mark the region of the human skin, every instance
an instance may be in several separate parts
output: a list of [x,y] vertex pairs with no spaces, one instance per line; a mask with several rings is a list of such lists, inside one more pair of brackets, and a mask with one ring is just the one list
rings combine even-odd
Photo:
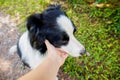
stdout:
[[59,48],[55,48],[52,44],[50,44],[48,40],[45,40],[45,43],[47,47],[48,53],[47,57],[44,59],[44,60],[39,66],[28,73],[17,80],[56,80],[56,76],[60,67],[60,66],[64,64],[65,60],[68,56],[68,54],[64,51]]

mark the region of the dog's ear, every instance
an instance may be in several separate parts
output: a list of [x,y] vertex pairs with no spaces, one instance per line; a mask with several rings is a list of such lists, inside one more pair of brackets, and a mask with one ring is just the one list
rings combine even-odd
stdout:
[[[46,49],[45,46],[46,47],[44,43],[45,39],[45,35],[43,31],[42,33],[43,30],[41,29],[43,25],[43,24],[42,20],[43,22],[42,15],[43,14],[34,14],[30,16],[29,16],[27,20],[27,28],[29,32],[30,43],[33,48],[37,49],[42,52],[46,51],[44,50],[43,49],[42,47],[44,47],[44,49]],[[39,35],[40,35],[40,36],[39,37]]]
[[[42,15],[43,14],[32,14],[34,15],[30,15],[27,19],[27,28],[29,32],[29,36],[31,41],[30,41],[32,44],[33,46],[33,42],[38,40],[38,35],[40,35],[40,30],[43,24],[42,20],[43,22]],[[41,40],[41,42],[42,42],[42,41]]]
[[30,31],[36,28],[39,28],[42,24],[42,14],[32,14],[34,15],[30,15],[27,19],[27,29]]

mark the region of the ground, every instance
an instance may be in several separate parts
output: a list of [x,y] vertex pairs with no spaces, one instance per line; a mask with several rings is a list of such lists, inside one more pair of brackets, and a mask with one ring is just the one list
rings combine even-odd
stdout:
[[[10,53],[9,50],[13,45],[16,45],[17,41],[20,36],[21,35],[17,29],[16,23],[10,18],[10,15],[6,15],[1,12],[0,13],[0,80],[16,80],[16,79],[30,71],[30,68],[25,67],[25,70],[24,68],[21,61],[18,56],[16,52],[13,54]],[[63,74],[62,69],[60,69],[59,74],[58,76],[62,79],[60,80],[70,80],[70,77],[67,75]]]
[[25,68],[27,69],[22,69],[22,64],[19,58],[16,53],[14,54],[10,54],[9,51],[10,47],[11,47],[16,44],[19,34],[15,23],[13,22],[9,15],[6,15],[1,12],[0,13],[0,80],[15,80],[22,75],[29,71],[31,69]]

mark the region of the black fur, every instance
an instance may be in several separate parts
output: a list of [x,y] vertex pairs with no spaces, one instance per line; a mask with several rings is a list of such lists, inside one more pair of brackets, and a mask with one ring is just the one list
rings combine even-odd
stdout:
[[18,45],[19,44],[19,40],[17,43],[17,53],[20,58],[22,57],[22,54],[20,49]]
[[60,10],[60,6],[56,6],[50,5],[52,6],[48,6],[50,7],[42,13],[40,14],[34,14],[28,17],[27,22],[27,28],[29,32],[29,36],[31,45],[32,47],[38,50],[43,54],[45,53],[47,49],[45,43],[44,44],[45,39],[49,40],[51,44],[52,44],[56,47],[60,47],[62,45],[66,45],[68,43],[69,39],[69,38],[66,32],[62,30],[60,30],[58,25],[56,23],[56,18],[61,15],[66,15],[65,13]]

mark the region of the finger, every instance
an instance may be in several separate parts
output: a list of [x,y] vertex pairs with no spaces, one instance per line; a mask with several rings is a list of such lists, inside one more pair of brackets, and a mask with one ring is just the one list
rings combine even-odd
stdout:
[[64,55],[63,56],[65,60],[68,56],[68,54],[66,54]]
[[61,53],[69,54],[67,52],[59,48],[55,48]]
[[68,53],[58,48],[57,49],[58,53],[61,57],[66,58],[68,57]]
[[61,56],[66,59],[68,56],[68,54],[67,53],[63,53]]
[[47,49],[52,49],[50,48],[55,47],[47,40],[45,40],[45,42]]

